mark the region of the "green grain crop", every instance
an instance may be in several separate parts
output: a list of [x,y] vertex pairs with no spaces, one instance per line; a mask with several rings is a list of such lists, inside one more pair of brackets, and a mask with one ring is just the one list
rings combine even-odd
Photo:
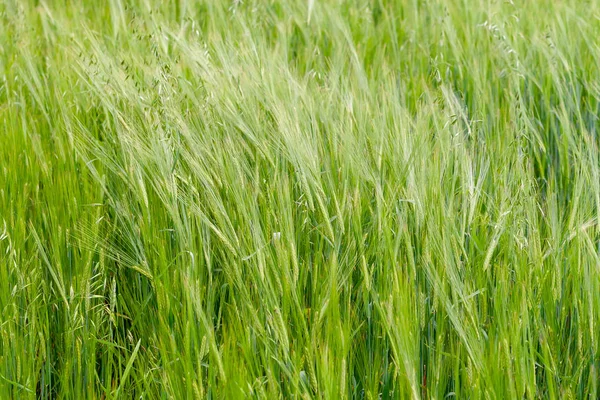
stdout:
[[0,399],[339,399],[548,399],[599,398],[600,361],[600,2],[596,0],[172,0],[0,0]]

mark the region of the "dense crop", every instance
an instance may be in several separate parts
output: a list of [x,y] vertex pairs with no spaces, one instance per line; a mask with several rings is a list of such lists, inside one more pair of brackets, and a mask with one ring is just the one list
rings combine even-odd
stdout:
[[597,398],[600,362],[600,162],[598,122],[600,110],[600,5],[597,1],[403,0],[129,0],[0,0],[0,398],[146,399],[163,398],[499,398]]

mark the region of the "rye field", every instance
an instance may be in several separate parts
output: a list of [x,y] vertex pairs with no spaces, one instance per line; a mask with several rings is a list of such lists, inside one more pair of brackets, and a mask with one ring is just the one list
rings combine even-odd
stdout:
[[97,0],[0,0],[0,399],[600,399],[600,0]]

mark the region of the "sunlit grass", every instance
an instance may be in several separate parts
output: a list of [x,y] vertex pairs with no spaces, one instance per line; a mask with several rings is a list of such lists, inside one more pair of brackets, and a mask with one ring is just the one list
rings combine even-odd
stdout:
[[600,7],[596,1],[364,0],[124,1],[0,0],[0,398],[124,398],[434,398],[598,398],[600,325],[600,159],[597,128],[600,109]]

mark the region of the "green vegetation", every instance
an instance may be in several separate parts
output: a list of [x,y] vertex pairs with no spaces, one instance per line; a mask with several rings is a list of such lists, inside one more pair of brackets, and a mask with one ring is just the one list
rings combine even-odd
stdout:
[[355,398],[475,399],[598,398],[600,374],[600,162],[598,120],[600,113],[600,5],[597,1],[403,0],[105,0],[0,0],[0,399],[55,398],[86,399]]

